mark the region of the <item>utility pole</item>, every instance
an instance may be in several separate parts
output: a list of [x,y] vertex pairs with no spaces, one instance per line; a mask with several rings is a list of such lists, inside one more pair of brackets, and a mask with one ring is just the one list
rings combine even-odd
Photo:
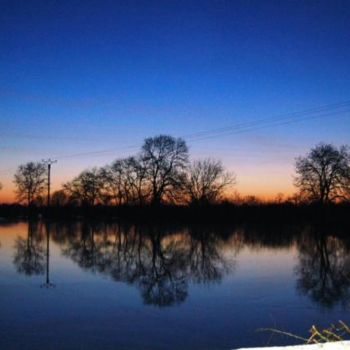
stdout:
[[49,158],[50,159],[42,160],[45,165],[47,165],[48,169],[48,176],[47,187],[48,185],[47,192],[47,207],[50,207],[50,196],[51,178],[51,165],[58,162],[56,161],[58,160],[52,160]]

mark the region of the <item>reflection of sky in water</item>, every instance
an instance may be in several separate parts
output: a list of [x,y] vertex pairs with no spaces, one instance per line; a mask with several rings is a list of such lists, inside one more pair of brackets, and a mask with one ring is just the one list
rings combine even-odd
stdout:
[[[28,225],[22,223],[0,227],[0,321],[1,325],[0,337],[3,348],[16,347],[36,348],[43,346],[54,348],[160,348],[228,348],[264,345],[269,338],[268,334],[254,332],[261,327],[275,327],[305,336],[312,324],[327,325],[340,319],[349,321],[348,294],[349,285],[343,283],[342,288],[331,305],[322,306],[322,302],[312,299],[313,295],[296,289],[300,279],[301,261],[307,263],[310,252],[305,251],[305,243],[315,247],[314,241],[305,239],[297,229],[294,237],[289,230],[279,231],[280,237],[270,238],[264,229],[227,230],[213,229],[202,235],[200,229],[186,228],[170,230],[168,235],[156,238],[158,230],[144,229],[141,253],[144,271],[139,271],[125,282],[113,280],[108,266],[103,265],[105,271],[98,271],[97,264],[109,257],[116,258],[116,245],[125,246],[127,236],[122,234],[119,238],[111,233],[116,226],[96,226],[94,233],[94,248],[102,252],[89,268],[82,269],[77,262],[77,251],[81,252],[82,237],[86,238],[85,246],[91,249],[91,228],[87,226],[72,226],[70,234],[64,225],[50,225],[50,279],[57,287],[49,289],[39,287],[45,280],[45,269],[41,275],[27,276],[23,273],[18,273],[15,265],[16,243],[20,237],[26,242]],[[181,289],[177,301],[164,308],[156,305],[157,298],[146,301],[144,292],[150,280],[144,280],[146,272],[154,276],[154,271],[149,268],[153,258],[157,261],[157,273],[166,278],[163,291],[171,285]],[[340,282],[343,274],[350,276],[347,264],[349,243],[333,238],[325,240],[328,249],[337,249],[337,261],[330,255],[330,264],[337,268],[333,277]],[[45,224],[33,228],[37,238],[35,242],[46,252],[46,237]],[[134,257],[135,243],[140,238],[132,228],[129,249],[122,251],[125,257]],[[293,339],[274,337],[271,344],[293,343]],[[132,259],[130,267],[126,266],[119,277],[136,268]],[[188,254],[207,254],[207,259],[198,259],[198,255],[189,259]],[[161,242],[161,250],[154,255],[157,242]],[[167,263],[165,275],[161,267],[162,261]],[[308,266],[308,274],[315,267]]]

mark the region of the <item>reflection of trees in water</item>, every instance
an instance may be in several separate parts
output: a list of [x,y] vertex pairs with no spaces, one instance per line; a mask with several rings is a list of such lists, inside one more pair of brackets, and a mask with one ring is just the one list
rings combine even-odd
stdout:
[[42,244],[42,237],[39,224],[35,222],[29,222],[28,227],[27,238],[17,237],[15,244],[15,253],[13,262],[17,269],[18,273],[23,273],[27,275],[35,275],[44,273],[44,250]]
[[187,263],[186,258],[186,245],[180,240],[164,237],[161,231],[157,229],[151,229],[147,232],[148,240],[147,248],[144,252],[143,259],[138,261],[141,273],[138,277],[138,283],[143,299],[146,304],[154,304],[159,306],[163,306],[181,303],[186,299],[187,295],[188,284],[186,267]]
[[[145,303],[161,306],[174,305],[183,302],[187,296],[189,283],[219,283],[225,275],[235,268],[235,257],[242,247],[246,246],[250,249],[276,249],[296,247],[299,253],[299,263],[295,270],[297,278],[297,289],[319,304],[330,307],[340,302],[344,304],[350,300],[350,247],[349,240],[341,239],[341,232],[337,232],[332,236],[317,234],[300,226],[242,225],[238,227],[226,226],[195,225],[187,227],[177,227],[169,225],[133,225],[124,223],[78,222],[51,224],[51,237],[61,245],[63,254],[69,257],[83,269],[109,276],[114,280],[134,285],[139,289]],[[35,224],[29,224],[27,240],[19,238],[16,243],[16,255],[14,261],[19,272],[30,274],[43,273],[44,253],[40,243],[41,239]]]
[[292,225],[293,224],[283,225],[269,224],[265,223],[253,224],[245,223],[241,228],[240,234],[244,239],[244,244],[252,249],[258,249],[256,250],[267,249],[280,249],[284,248],[288,249],[294,244],[296,239],[300,234],[300,226]]
[[83,268],[109,275],[115,280],[135,285],[139,288],[145,303],[163,306],[181,303],[187,298],[189,280],[196,283],[220,281],[223,275],[233,268],[233,264],[229,264],[220,251],[224,246],[223,239],[212,231],[190,230],[188,235],[183,229],[155,226],[141,226],[114,224],[102,225],[85,223],[72,235],[68,236],[63,248],[63,253]]
[[[219,232],[212,228],[194,226],[190,229],[188,237],[189,241],[189,250],[188,254],[191,278],[196,283],[205,283],[220,282],[224,274],[225,274],[234,269],[234,261],[224,256],[223,251],[225,244],[224,238],[227,237],[227,232]],[[234,255],[237,254],[241,246],[235,242],[232,252]],[[232,230],[228,235],[232,235]]]
[[350,300],[350,248],[346,246],[346,242],[333,236],[328,236],[315,232],[304,235],[299,244],[299,263],[296,268],[297,282],[297,288],[300,292],[309,296],[314,301],[326,307],[331,307],[340,302],[344,305]]
[[92,225],[86,225],[84,222],[80,231],[80,237],[76,237],[77,239],[70,240],[69,256],[81,267],[85,269],[90,269],[94,270],[98,260],[99,250],[96,246],[95,240],[96,228]]

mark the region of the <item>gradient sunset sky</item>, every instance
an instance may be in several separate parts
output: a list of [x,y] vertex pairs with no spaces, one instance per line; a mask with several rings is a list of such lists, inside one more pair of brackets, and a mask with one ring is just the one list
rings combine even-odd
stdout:
[[[52,180],[55,189],[87,167],[106,165],[117,158],[137,153],[145,137],[163,134],[182,136],[187,140],[192,159],[207,157],[220,158],[228,169],[236,172],[238,183],[236,188],[240,193],[270,197],[282,192],[289,194],[293,192],[293,160],[321,141],[338,145],[350,143],[350,1],[248,1],[219,0],[207,1],[102,1],[32,1],[0,0],[0,178],[3,188],[0,192],[0,202],[14,200],[12,179],[17,166],[22,163],[50,157],[59,159],[53,167]],[[300,115],[305,119],[278,124],[289,113],[340,103],[344,104],[319,114],[305,113]],[[190,136],[206,130],[205,138]],[[250,122],[242,130],[236,125]],[[107,152],[84,154],[102,150]],[[271,117],[271,122],[260,122]]]

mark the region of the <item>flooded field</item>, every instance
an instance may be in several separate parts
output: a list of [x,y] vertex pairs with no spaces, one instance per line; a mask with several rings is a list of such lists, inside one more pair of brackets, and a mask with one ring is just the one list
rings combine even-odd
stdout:
[[16,348],[37,349],[41,347],[49,349],[97,349],[227,349],[240,347],[289,344],[295,343],[294,339],[257,330],[267,326],[307,337],[311,325],[327,326],[333,322],[350,320],[350,238],[348,232],[338,228],[326,228],[321,225],[256,225],[248,224],[218,226],[144,225],[129,223],[86,222],[80,221],[66,223],[28,222],[4,223],[0,224],[0,345],[2,349]]

